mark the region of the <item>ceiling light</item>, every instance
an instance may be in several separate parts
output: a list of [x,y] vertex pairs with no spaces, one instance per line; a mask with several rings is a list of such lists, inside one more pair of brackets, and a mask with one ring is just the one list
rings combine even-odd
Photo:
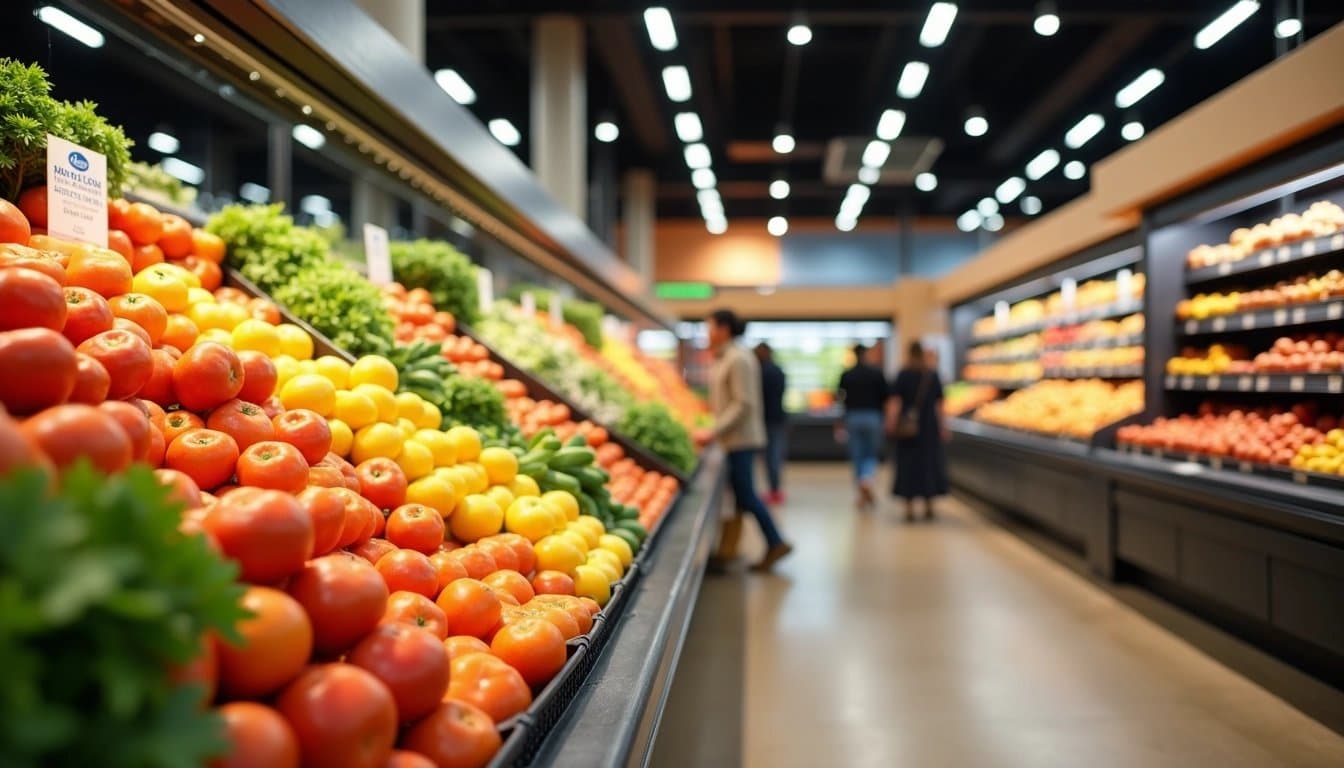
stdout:
[[931,6],[919,36],[919,41],[924,47],[933,48],[940,46],[945,42],[958,10],[957,4],[948,2],[936,2]]
[[803,46],[809,43],[812,39],[813,35],[810,27],[805,24],[796,24],[790,27],[786,35],[788,42],[796,46]]
[[1275,36],[1281,39],[1285,39],[1293,37],[1299,34],[1302,29],[1302,23],[1300,19],[1290,17],[1280,20],[1275,27]]
[[490,132],[500,143],[510,147],[517,146],[521,141],[521,134],[513,124],[508,120],[504,118],[496,118],[490,120],[487,125]]
[[1145,130],[1143,124],[1137,121],[1131,121],[1124,124],[1121,129],[1121,134],[1124,139],[1128,141],[1136,141],[1144,136]]
[[875,168],[881,168],[885,163],[890,155],[891,149],[890,145],[884,141],[874,140],[868,143],[862,155],[861,161],[863,166]]
[[897,86],[897,94],[903,98],[914,99],[920,95],[928,77],[930,69],[928,64],[920,61],[911,61],[904,67]]
[[688,70],[683,65],[666,66],[662,71],[662,76],[666,92],[670,100],[677,102],[684,102],[689,101],[692,95],[692,90]]
[[853,218],[842,216],[838,216],[835,221],[836,229],[842,232],[849,232],[856,228],[857,220]]
[[959,216],[956,220],[957,227],[964,232],[971,232],[980,227],[982,220],[981,215],[974,209],[970,209]]
[[702,209],[708,208],[713,209],[722,209],[722,199],[719,192],[715,189],[705,189],[697,192],[696,197],[698,203]]
[[917,175],[914,181],[915,187],[921,191],[928,192],[932,191],[937,188],[938,180],[936,175],[930,172],[924,172]]
[[166,133],[157,131],[150,134],[146,142],[149,148],[166,155],[171,155],[176,153],[180,147],[180,141],[175,137]]
[[692,169],[708,169],[712,164],[712,160],[710,152],[707,146],[702,143],[693,143],[685,147],[683,151],[685,161],[687,166]]
[[1229,9],[1212,21],[1197,33],[1194,40],[1195,48],[1202,50],[1209,49],[1238,26],[1251,17],[1260,8],[1260,3],[1255,0],[1237,0]]
[[983,227],[990,232],[999,232],[1004,226],[1004,219],[1001,214],[996,213],[985,217],[983,221]]
[[1164,83],[1165,75],[1160,69],[1150,68],[1137,77],[1131,82],[1116,93],[1115,103],[1118,108],[1125,109],[1134,105],[1158,87]]
[[684,143],[690,143],[699,141],[703,139],[703,126],[697,114],[693,112],[683,112],[675,115],[674,120],[674,125],[677,136]]
[[1029,195],[1022,198],[1020,204],[1021,209],[1025,215],[1035,215],[1040,213],[1043,207],[1042,202],[1038,197]]
[[249,202],[261,204],[270,201],[270,189],[262,185],[251,182],[247,182],[241,185],[239,193],[240,198]]
[[325,143],[325,137],[321,132],[314,128],[305,124],[296,124],[292,130],[292,138],[310,149],[317,150],[321,149]]
[[1036,7],[1036,16],[1033,23],[1033,29],[1039,36],[1052,36],[1057,33],[1060,27],[1060,19],[1056,12],[1054,2],[1039,2]]
[[200,167],[175,157],[166,157],[160,163],[161,168],[169,175],[191,185],[198,185],[205,180],[205,171]]
[[327,197],[313,194],[302,197],[299,203],[300,210],[306,213],[313,214],[331,210],[331,201]]
[[774,216],[769,219],[767,223],[767,229],[768,233],[776,237],[780,237],[787,233],[788,229],[788,220],[782,216]]
[[42,6],[36,13],[38,19],[61,32],[91,48],[99,48],[103,46],[105,41],[104,35],[99,31],[61,9],[50,6]]
[[725,233],[727,230],[727,224],[726,219],[721,218],[706,219],[706,227],[710,234],[719,235]]
[[871,193],[871,189],[865,185],[859,184],[852,184],[847,189],[846,196],[844,200],[844,204],[855,205],[861,208],[869,200]]
[[1092,113],[1083,118],[1066,132],[1064,141],[1069,148],[1077,149],[1083,146],[1100,132],[1105,127],[1105,120],[1100,114]]
[[876,137],[884,141],[892,141],[898,138],[905,124],[906,116],[902,110],[888,109],[882,113],[877,126]]
[[772,139],[772,147],[775,152],[781,154],[789,154],[795,149],[796,143],[794,137],[785,131],[781,131]]
[[619,136],[619,129],[617,125],[610,121],[602,121],[597,124],[594,129],[594,135],[597,140],[604,143],[611,143],[617,140]]
[[336,214],[328,209],[324,211],[319,211],[313,214],[313,224],[319,227],[328,227],[338,222],[341,218]]
[[698,189],[709,189],[715,186],[717,181],[714,172],[709,168],[700,168],[692,171],[691,178],[693,185]]
[[983,216],[987,217],[996,213],[999,211],[999,205],[996,199],[992,197],[985,197],[978,202],[975,209]]
[[1024,192],[1026,188],[1026,182],[1020,177],[1010,177],[1003,182],[996,188],[995,197],[998,202],[1005,204],[1010,203]]
[[1026,164],[1025,173],[1028,179],[1035,181],[1045,176],[1060,163],[1060,155],[1056,149],[1047,149],[1039,154]]
[[474,104],[478,96],[473,88],[453,69],[446,68],[437,70],[434,74],[434,78],[439,87],[444,91],[457,103],[464,106]]
[[769,184],[769,194],[771,198],[778,200],[786,199],[789,196],[791,188],[789,182],[783,179],[776,179]]
[[878,183],[881,177],[881,173],[880,169],[863,166],[858,170],[857,177],[861,183],[869,185]]
[[967,135],[973,137],[980,137],[987,133],[989,125],[987,119],[982,112],[976,111],[972,111],[965,120],[964,125],[964,130]]
[[1064,175],[1069,179],[1074,180],[1082,179],[1086,174],[1086,166],[1080,161],[1074,160],[1066,164],[1063,170]]
[[661,7],[652,7],[645,10],[643,16],[651,44],[659,51],[670,51],[676,49],[678,41],[671,15],[667,8]]

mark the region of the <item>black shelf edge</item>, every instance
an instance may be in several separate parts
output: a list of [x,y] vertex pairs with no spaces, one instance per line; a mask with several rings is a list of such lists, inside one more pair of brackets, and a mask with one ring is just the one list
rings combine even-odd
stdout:
[[1039,358],[1041,351],[1036,351],[1019,353],[1010,355],[1003,355],[987,357],[973,360],[968,358],[967,363],[974,365],[1001,364],[1023,362],[1032,362]]
[[1239,393],[1344,394],[1344,373],[1329,373],[1273,374],[1238,374],[1199,376],[1191,375],[1165,374],[1164,387],[1169,391],[1220,392]]
[[991,386],[1001,390],[1012,390],[1021,389],[1026,387],[1038,383],[1041,379],[1030,379],[1013,381],[1001,380],[967,379],[965,381],[970,384]]
[[1116,450],[1120,453],[1151,457],[1156,459],[1200,465],[1217,471],[1234,472],[1245,475],[1288,481],[1300,486],[1309,486],[1344,491],[1344,475],[1332,475],[1286,467],[1281,465],[1247,461],[1231,457],[1223,457],[1205,454],[1149,448],[1123,443],[1119,443]]
[[1187,285],[1195,285],[1219,280],[1236,275],[1242,275],[1275,268],[1287,264],[1306,261],[1338,253],[1344,252],[1344,232],[1331,234],[1260,250],[1239,261],[1222,263],[1212,266],[1186,270],[1185,279]]
[[1099,349],[1111,349],[1132,346],[1142,346],[1144,342],[1142,334],[1133,334],[1131,335],[1114,337],[1110,338],[1089,340],[1057,345],[1045,345],[1042,351],[1047,352],[1072,351]]
[[1321,302],[1295,305],[1222,315],[1208,318],[1178,321],[1178,329],[1183,336],[1190,336],[1252,331],[1260,329],[1289,327],[1317,323],[1344,320],[1344,297]]
[[1068,326],[1098,320],[1104,320],[1144,312],[1144,302],[1140,300],[1120,302],[1091,309],[1045,319],[1037,322],[1005,329],[992,334],[972,338],[972,347],[984,343],[1007,339],[1042,331],[1048,328]]
[[1046,368],[1043,379],[1134,379],[1143,377],[1144,370],[1142,364],[1132,366],[1109,366],[1086,368],[1074,367]]

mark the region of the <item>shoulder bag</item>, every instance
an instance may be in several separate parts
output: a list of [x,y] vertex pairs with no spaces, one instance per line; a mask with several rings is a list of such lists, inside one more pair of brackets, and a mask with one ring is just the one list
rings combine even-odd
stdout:
[[899,440],[909,440],[917,437],[920,432],[920,417],[928,386],[929,376],[928,371],[922,371],[919,387],[912,407],[904,410],[899,419],[895,428],[894,437]]

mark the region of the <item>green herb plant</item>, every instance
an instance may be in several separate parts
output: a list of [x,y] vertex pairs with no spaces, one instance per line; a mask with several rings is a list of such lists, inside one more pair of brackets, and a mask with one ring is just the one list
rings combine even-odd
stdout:
[[423,288],[429,291],[433,304],[437,310],[450,312],[460,323],[473,325],[479,317],[479,303],[476,267],[467,256],[445,241],[420,240],[391,242],[389,247],[394,277],[408,289]]
[[661,403],[649,402],[635,405],[626,410],[617,424],[617,431],[640,444],[672,465],[685,472],[691,471],[697,461],[693,442],[688,432],[667,407]]

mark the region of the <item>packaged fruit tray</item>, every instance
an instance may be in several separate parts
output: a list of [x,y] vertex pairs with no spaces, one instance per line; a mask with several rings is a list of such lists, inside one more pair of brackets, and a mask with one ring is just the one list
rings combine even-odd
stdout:
[[1118,452],[1150,457],[1171,462],[1183,462],[1201,465],[1217,471],[1230,472],[1269,478],[1309,486],[1344,491],[1344,475],[1334,475],[1272,464],[1204,454],[1170,451],[1159,448],[1149,448],[1127,443],[1119,443],[1117,447]]

